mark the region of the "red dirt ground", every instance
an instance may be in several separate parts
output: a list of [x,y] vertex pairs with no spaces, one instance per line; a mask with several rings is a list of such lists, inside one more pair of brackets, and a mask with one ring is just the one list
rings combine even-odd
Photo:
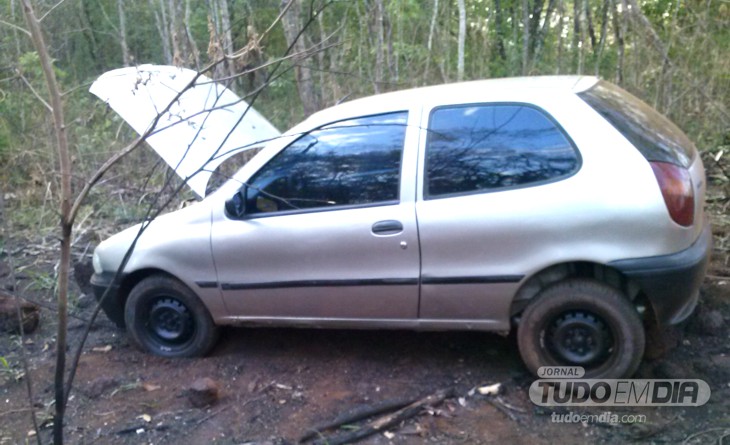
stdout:
[[[701,407],[619,408],[612,413],[646,415],[646,423],[613,425],[600,423],[552,423],[551,412],[570,413],[567,408],[546,409],[532,405],[526,391],[533,380],[520,361],[514,338],[480,333],[420,333],[397,331],[343,331],[228,328],[211,356],[202,359],[170,360],[148,355],[131,347],[125,335],[101,315],[87,342],[69,404],[65,430],[67,444],[194,444],[295,443],[306,431],[358,406],[373,405],[392,400],[415,400],[441,389],[454,388],[459,395],[363,442],[367,444],[618,443],[628,442],[669,443],[709,443],[730,442],[730,295],[730,268],[725,250],[717,253],[703,290],[701,305],[689,321],[665,334],[665,339],[677,345],[662,358],[643,361],[638,378],[686,378],[707,380],[713,390],[709,403]],[[32,428],[18,336],[0,335],[0,354],[9,364],[0,366],[0,444],[35,443],[35,438],[28,435]],[[55,318],[52,310],[42,309],[41,329],[22,340],[30,360],[31,376],[43,443],[50,443],[53,393],[52,372],[55,361]],[[33,267],[51,267],[33,256],[9,247],[17,271],[17,284],[10,281],[8,254],[0,258],[0,285],[50,305],[50,292],[31,287]],[[212,378],[221,384],[221,400],[206,408],[192,408],[185,389],[202,376]],[[472,388],[500,382],[504,390],[498,401],[491,397],[469,394]],[[75,314],[86,318],[92,309],[91,298],[82,296],[73,306]],[[70,324],[71,344],[75,347],[83,329],[83,322],[72,318]],[[728,235],[725,227],[715,227],[715,237],[725,245]],[[578,408],[574,412],[600,415],[606,408]]]

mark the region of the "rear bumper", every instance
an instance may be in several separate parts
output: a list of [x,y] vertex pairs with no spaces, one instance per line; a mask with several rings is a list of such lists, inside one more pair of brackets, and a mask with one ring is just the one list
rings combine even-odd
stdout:
[[709,222],[705,219],[703,231],[693,245],[682,251],[675,254],[615,261],[608,264],[623,273],[637,284],[652,304],[658,323],[662,325],[679,323],[684,320],[692,313],[699,299],[699,291],[705,275],[712,249],[712,236]]
[[115,273],[111,272],[104,272],[101,274],[93,274],[90,281],[92,287],[97,301],[101,301],[101,305],[102,309],[108,318],[118,326],[124,329],[125,325],[123,308],[118,297],[119,285],[114,282]]

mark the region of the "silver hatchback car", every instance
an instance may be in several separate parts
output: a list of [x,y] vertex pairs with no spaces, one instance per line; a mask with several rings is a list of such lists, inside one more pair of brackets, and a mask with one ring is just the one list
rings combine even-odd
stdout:
[[532,372],[547,365],[583,366],[589,378],[620,378],[635,373],[645,349],[644,324],[650,316],[661,325],[682,322],[695,307],[711,249],[710,226],[704,214],[705,174],[698,152],[682,131],[652,108],[616,86],[593,77],[561,76],[486,80],[399,91],[356,100],[320,111],[270,143],[219,189],[196,204],[149,222],[120,274],[115,274],[141,226],[133,227],[102,242],[95,251],[93,285],[108,317],[127,329],[134,343],[155,354],[171,357],[203,355],[215,345],[219,325],[444,330],[516,331],[522,360]]

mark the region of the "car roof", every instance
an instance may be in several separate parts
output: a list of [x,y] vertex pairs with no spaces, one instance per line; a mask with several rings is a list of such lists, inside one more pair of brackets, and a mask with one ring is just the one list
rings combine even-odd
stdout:
[[477,90],[488,94],[490,90],[502,92],[511,89],[515,90],[536,89],[577,93],[589,89],[599,81],[598,77],[590,76],[567,75],[563,76],[542,76],[499,78],[446,84],[409,89],[379,94],[357,99],[314,113],[307,121],[312,124],[325,123],[357,116],[403,110],[417,104],[436,100],[441,97],[446,98],[456,95],[462,95],[466,92]]

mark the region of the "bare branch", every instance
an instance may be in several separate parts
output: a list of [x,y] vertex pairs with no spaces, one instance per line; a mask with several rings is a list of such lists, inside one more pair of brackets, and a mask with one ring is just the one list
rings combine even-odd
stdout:
[[18,76],[26,85],[35,96],[46,108],[49,112],[53,112],[53,108],[46,102],[34,88],[30,83],[20,72],[21,71],[16,70],[16,72]]
[[4,20],[0,19],[0,23],[22,32],[28,36],[29,37],[31,37],[31,33],[27,30],[26,29],[13,24]]
[[44,14],[37,20],[40,22],[41,22],[51,13],[57,8],[63,4],[66,0],[61,0],[52,7]]
[[80,84],[66,91],[62,92],[62,96],[66,96],[75,92],[81,89],[91,86],[92,83],[93,85],[93,82],[85,82],[87,83]]

